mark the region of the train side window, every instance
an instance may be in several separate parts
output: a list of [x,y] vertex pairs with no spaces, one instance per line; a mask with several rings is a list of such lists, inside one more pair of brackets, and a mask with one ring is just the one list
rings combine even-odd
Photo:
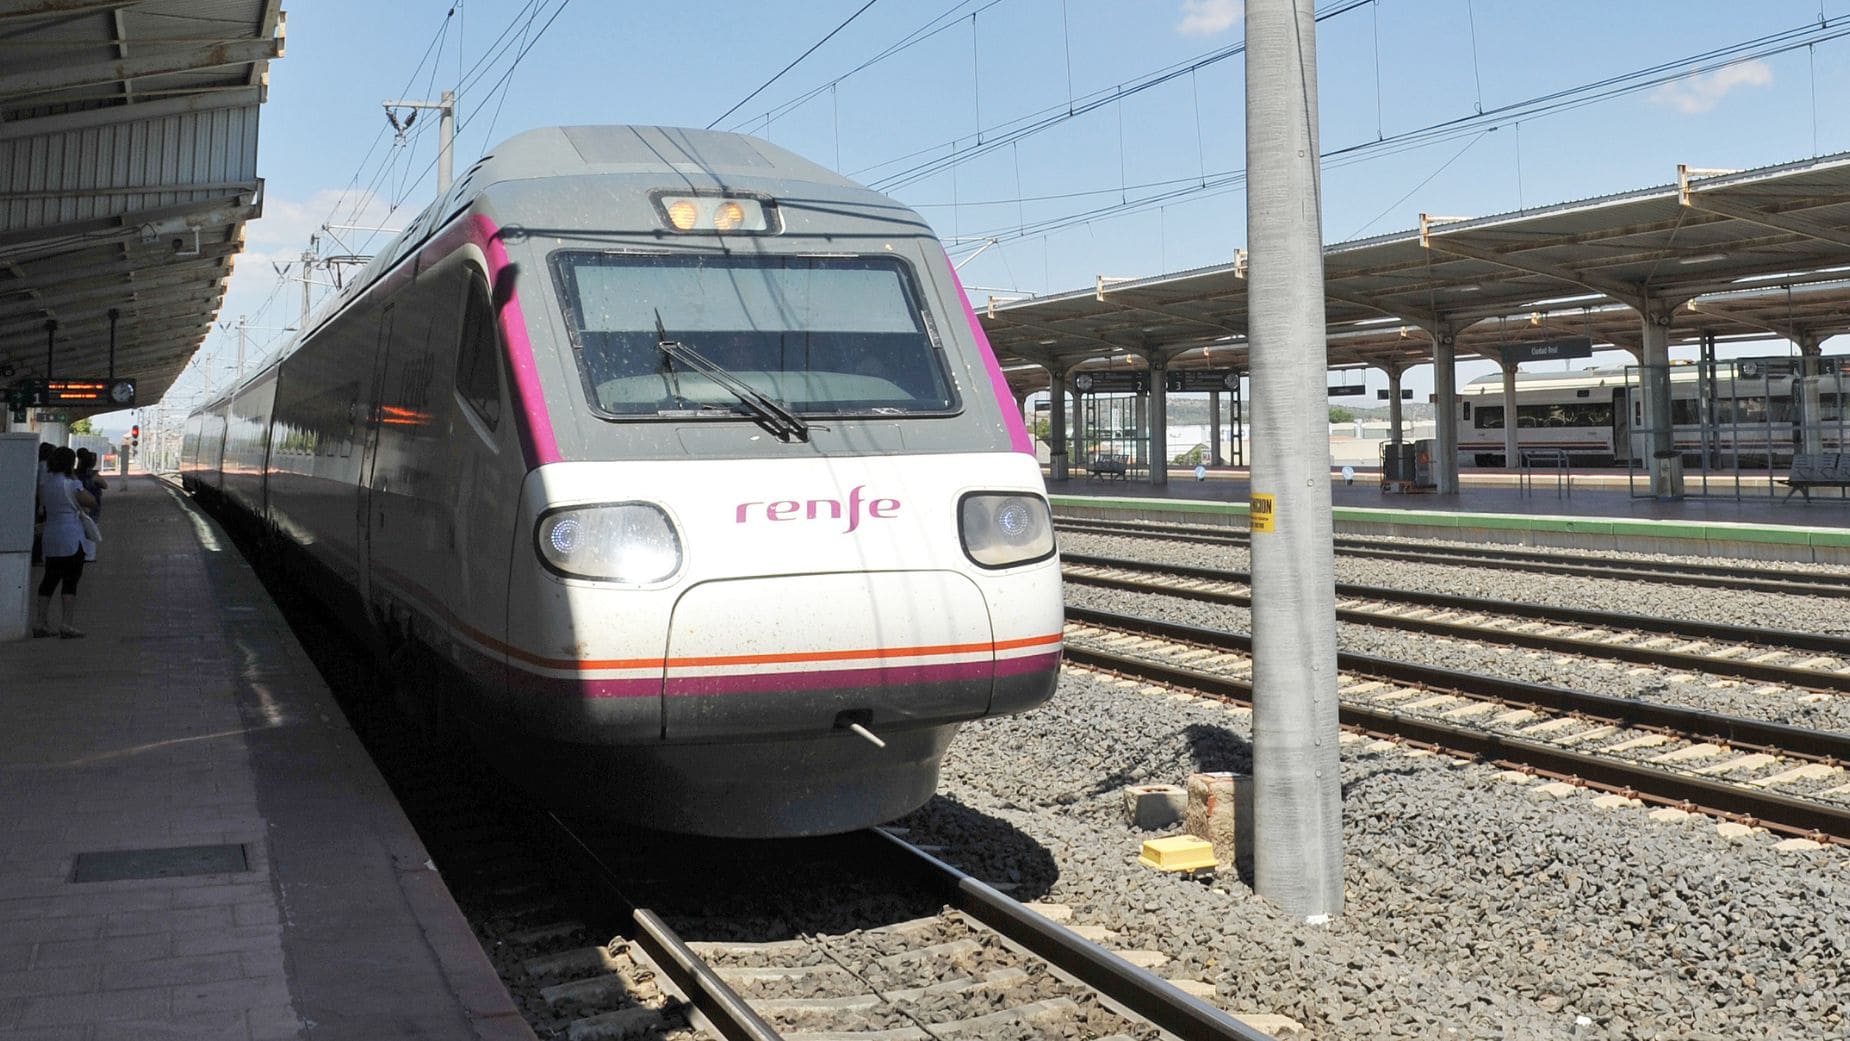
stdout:
[[1504,424],[1503,410],[1502,406],[1481,406],[1476,409],[1475,424],[1475,429],[1501,429]]
[[456,369],[456,391],[491,431],[497,426],[501,412],[498,348],[493,310],[485,288],[477,279],[470,281]]

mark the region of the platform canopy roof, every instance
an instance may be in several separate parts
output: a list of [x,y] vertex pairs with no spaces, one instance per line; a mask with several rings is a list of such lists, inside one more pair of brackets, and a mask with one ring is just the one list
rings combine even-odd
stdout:
[[117,316],[115,374],[137,379],[140,403],[152,403],[165,392],[204,337],[220,308],[235,255],[242,249],[243,224],[261,214],[263,181],[256,174],[259,108],[266,96],[268,63],[284,54],[282,0],[0,0],[0,386],[47,375],[71,377],[108,375],[112,311]]
[[[1454,334],[1458,357],[1497,357],[1501,347],[1588,335],[1595,345],[1639,349],[1644,310],[1669,323],[1673,341],[1689,342],[1708,332],[1721,341],[1777,336],[1811,341],[1850,330],[1850,153],[1740,172],[1678,169],[1678,180],[1665,186],[1478,219],[1424,216],[1415,230],[1325,247],[1325,286],[1330,366],[1408,367],[1432,361],[1434,333]],[[987,334],[1004,365],[1086,367],[1137,365],[1152,357],[1175,367],[1248,368],[1246,257],[1235,263],[1140,279],[1100,281],[1090,289],[1022,300],[976,302]],[[1044,376],[1024,367],[1013,374],[1021,386],[1046,385]]]

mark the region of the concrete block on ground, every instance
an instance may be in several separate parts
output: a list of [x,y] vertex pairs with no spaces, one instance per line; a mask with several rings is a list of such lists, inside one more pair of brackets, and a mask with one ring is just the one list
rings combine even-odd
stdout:
[[1279,1014],[1259,1013],[1233,1013],[1234,1017],[1248,1026],[1279,1039],[1289,1039],[1303,1036],[1304,1027],[1295,1020]]
[[1252,859],[1252,798],[1253,784],[1250,775],[1221,772],[1192,774],[1187,781],[1187,801],[1185,828],[1189,834],[1208,841],[1212,846],[1217,861],[1223,865],[1232,865],[1242,872],[1250,870]]
[[1127,821],[1134,827],[1145,831],[1167,829],[1182,820],[1188,801],[1185,789],[1172,785],[1158,784],[1131,785],[1123,789],[1123,801]]

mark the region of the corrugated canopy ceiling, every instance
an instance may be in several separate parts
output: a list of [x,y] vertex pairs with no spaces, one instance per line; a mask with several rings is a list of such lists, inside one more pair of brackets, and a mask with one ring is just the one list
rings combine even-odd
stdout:
[[[1722,341],[1772,336],[1809,340],[1850,331],[1850,153],[1743,172],[1680,171],[1676,184],[1483,219],[1423,217],[1421,229],[1325,248],[1325,291],[1330,366],[1407,366],[1431,362],[1434,330],[1451,331],[1460,357],[1497,355],[1499,347],[1586,335],[1599,345],[1637,349],[1644,307],[1670,322],[1673,339],[1688,341],[1708,332]],[[1247,368],[1248,299],[1242,262],[1129,281],[1104,280],[1089,290],[978,306],[987,332],[1002,363],[1065,366],[1141,365],[1128,356],[1154,356],[1175,366]],[[1011,374],[1019,387],[1045,386],[1045,376],[1027,368]]]
[[158,401],[200,343],[220,307],[234,257],[242,249],[243,224],[261,213],[262,183],[256,172],[259,107],[266,95],[268,63],[284,53],[280,0],[0,0],[0,386],[49,373],[61,378],[108,375],[111,313],[117,314],[115,375],[137,378],[141,405]]

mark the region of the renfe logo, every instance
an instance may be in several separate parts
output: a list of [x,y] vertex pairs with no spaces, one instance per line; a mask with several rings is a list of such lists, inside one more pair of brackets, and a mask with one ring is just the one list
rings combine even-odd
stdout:
[[[744,524],[762,515],[763,520],[774,522],[827,519],[839,520],[844,518],[844,503],[833,499],[810,499],[742,502],[736,506],[735,523]],[[863,499],[864,486],[855,486],[846,499],[846,526],[842,533],[852,533],[861,524],[863,507],[868,517],[888,520],[896,515],[901,506],[899,500],[888,498]]]

